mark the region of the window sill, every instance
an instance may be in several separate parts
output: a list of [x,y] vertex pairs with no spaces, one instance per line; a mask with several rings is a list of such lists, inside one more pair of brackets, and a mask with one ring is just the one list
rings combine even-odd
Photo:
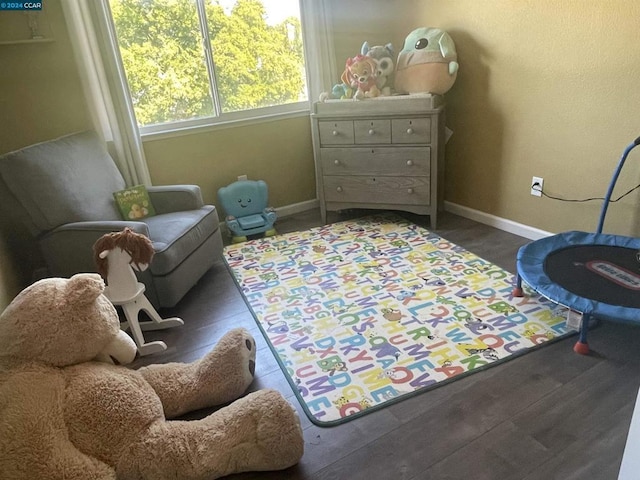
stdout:
[[228,120],[222,120],[215,118],[208,123],[200,125],[192,125],[181,127],[175,126],[162,131],[152,132],[141,132],[142,141],[146,142],[188,135],[198,134],[231,128],[247,126],[269,122],[301,117],[307,117],[311,114],[308,106],[290,112],[269,114],[249,118]]

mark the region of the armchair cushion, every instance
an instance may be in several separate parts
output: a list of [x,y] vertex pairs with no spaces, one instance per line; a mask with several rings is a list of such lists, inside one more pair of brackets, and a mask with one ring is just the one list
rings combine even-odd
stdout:
[[266,223],[265,218],[260,214],[254,214],[243,217],[237,219],[240,226],[243,230],[246,230],[264,226]]
[[210,205],[206,205],[198,209],[164,214],[144,219],[149,231],[149,237],[152,241],[155,252],[153,260],[149,268],[153,275],[167,275],[179,265],[202,243],[204,239],[209,237],[219,230],[219,222],[216,209]]
[[106,220],[117,220],[121,218],[113,199],[112,192],[125,189],[125,182],[102,142],[100,142],[95,132],[85,132],[71,136],[34,145],[5,155],[5,160],[0,163],[0,177],[25,210],[30,220],[29,227],[33,234],[37,235],[66,223],[99,219]]

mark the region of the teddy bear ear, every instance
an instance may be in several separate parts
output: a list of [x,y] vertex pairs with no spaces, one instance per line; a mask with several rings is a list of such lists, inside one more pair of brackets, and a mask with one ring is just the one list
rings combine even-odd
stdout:
[[388,51],[391,55],[392,57],[395,56],[394,49],[392,43],[387,43],[385,46]]
[[70,304],[90,304],[94,302],[96,298],[104,292],[105,286],[104,282],[99,274],[87,273],[83,273],[72,276],[66,286],[66,298]]

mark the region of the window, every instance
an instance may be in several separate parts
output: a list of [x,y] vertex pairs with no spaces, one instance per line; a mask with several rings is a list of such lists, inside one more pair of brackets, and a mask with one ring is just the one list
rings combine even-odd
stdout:
[[301,26],[298,0],[110,0],[116,35],[138,123],[143,133],[147,133],[308,109]]

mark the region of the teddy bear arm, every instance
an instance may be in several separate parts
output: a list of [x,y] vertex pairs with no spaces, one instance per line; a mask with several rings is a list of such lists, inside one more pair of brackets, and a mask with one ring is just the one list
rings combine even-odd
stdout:
[[239,472],[281,470],[296,464],[303,454],[304,442],[297,413],[278,391],[270,390],[260,390],[244,397],[200,420],[182,421],[160,421],[153,423],[138,442],[130,446],[120,458],[117,468],[118,478],[128,478],[161,480],[179,478],[202,479],[215,479]]
[[116,478],[115,470],[97,459],[83,453],[70,441],[64,419],[62,402],[64,398],[64,381],[55,373],[27,370],[0,380],[0,452],[4,452],[0,457],[0,472],[8,478],[17,479],[52,479],[83,480],[89,478],[108,480]]
[[256,347],[254,339],[246,329],[236,328],[226,333],[209,353],[196,362],[188,364],[177,363],[155,364],[140,368],[139,372],[155,391],[162,403],[166,418],[174,418],[188,412],[203,408],[224,404],[234,400],[244,393],[252,382],[255,370]]

